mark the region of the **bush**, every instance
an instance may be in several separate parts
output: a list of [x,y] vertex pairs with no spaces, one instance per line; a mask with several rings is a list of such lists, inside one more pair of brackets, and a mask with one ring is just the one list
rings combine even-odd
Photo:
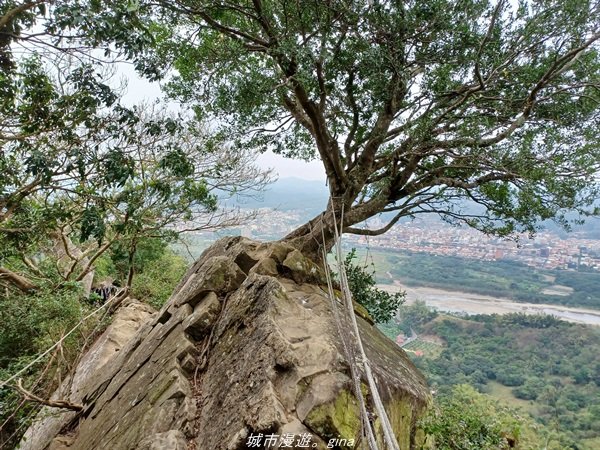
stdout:
[[435,449],[472,450],[509,448],[505,437],[506,429],[512,434],[518,434],[518,430],[513,429],[517,424],[511,424],[507,427],[503,426],[494,414],[492,403],[468,385],[459,385],[454,388],[450,395],[437,399],[437,404],[430,409],[427,416],[422,420],[421,425],[430,443],[433,442]]
[[181,280],[187,268],[187,264],[184,258],[174,253],[169,249],[166,249],[158,258],[150,261],[145,261],[143,271],[135,276],[133,280],[132,291],[132,296],[140,300],[148,303],[158,310],[167,301],[178,282]]
[[[88,312],[87,308],[80,300],[80,291],[78,286],[68,286],[58,290],[43,287],[33,295],[24,295],[16,293],[3,297],[0,312],[0,322],[2,326],[0,330],[0,368],[7,368],[16,358],[34,354],[45,349],[61,338],[68,331]],[[64,342],[63,351],[69,349],[71,345],[75,345],[77,339],[73,337]]]
[[421,449],[452,450],[497,450],[513,448],[527,450],[543,448],[555,450],[568,448],[565,437],[534,423],[531,418],[520,414],[508,407],[502,405],[492,398],[475,390],[471,385],[457,385],[451,391],[436,398],[426,415],[419,423],[427,438],[426,443]]
[[[24,367],[59,340],[78,323],[90,311],[89,306],[80,301],[80,288],[76,285],[65,285],[58,290],[47,286],[41,287],[35,294],[26,295],[14,292],[1,297],[0,319],[0,380],[4,381]],[[64,378],[70,367],[80,354],[84,343],[98,322],[98,318],[94,317],[80,327],[77,332],[65,339],[56,355],[51,354],[22,374],[24,386],[45,399],[57,388],[58,381]],[[0,448],[14,448],[29,425],[40,405],[23,402],[20,394],[9,388],[2,388],[0,394]]]
[[360,266],[353,263],[356,258],[356,249],[352,249],[345,259],[344,264],[347,275],[350,290],[355,301],[365,307],[373,319],[377,323],[385,323],[391,320],[399,307],[404,301],[405,293],[398,293],[392,294],[381,290],[375,287],[377,283],[374,274],[374,268],[369,272],[365,266]]
[[[160,238],[142,238],[137,245],[133,261],[134,271],[130,295],[139,300],[145,302],[158,309],[166,302],[175,287],[184,275],[188,265],[185,258],[175,253],[169,246],[169,241]],[[129,270],[128,249],[119,244],[97,260],[96,267],[96,280],[114,280],[115,285],[120,286],[125,284]]]
[[515,388],[512,391],[515,396],[520,399],[527,400],[536,400],[543,391],[545,387],[545,384],[543,380],[538,378],[527,378],[523,385]]
[[523,385],[524,381],[525,381],[524,376],[511,370],[514,370],[514,368],[508,368],[510,369],[496,371],[496,380],[505,386],[510,387],[514,387]]

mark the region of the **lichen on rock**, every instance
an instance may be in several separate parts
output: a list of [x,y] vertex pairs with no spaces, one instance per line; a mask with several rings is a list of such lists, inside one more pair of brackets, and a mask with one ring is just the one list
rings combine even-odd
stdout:
[[[91,374],[79,398],[84,405],[83,413],[73,416],[49,437],[29,445],[30,450],[45,450],[51,440],[71,450],[104,449],[243,449],[252,434],[309,435],[318,448],[325,448],[330,439],[359,440],[361,421],[352,388],[349,366],[335,322],[331,302],[325,292],[323,269],[286,243],[263,244],[240,238],[224,238],[209,248],[191,268],[161,311],[148,318],[124,347],[103,366],[102,373]],[[428,391],[423,377],[398,346],[384,336],[361,312],[357,318],[366,351],[377,379],[382,398],[402,449],[409,450],[414,443],[417,419],[428,401]],[[373,414],[372,419],[380,439],[379,419]],[[333,307],[343,308],[336,300]],[[370,394],[364,383],[366,398]],[[60,430],[69,430],[68,437]]]

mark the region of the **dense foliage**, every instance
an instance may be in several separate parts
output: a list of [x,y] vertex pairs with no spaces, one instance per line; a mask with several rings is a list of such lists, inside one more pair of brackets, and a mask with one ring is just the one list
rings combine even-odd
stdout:
[[391,320],[394,316],[397,310],[404,300],[405,294],[401,293],[391,294],[376,287],[375,271],[373,266],[369,270],[368,266],[358,264],[354,261],[357,257],[355,248],[347,254],[343,263],[347,276],[350,290],[354,300],[366,308],[370,315],[376,323],[385,323]]
[[[151,78],[165,77],[170,96],[193,106],[198,117],[211,119],[236,148],[268,149],[294,158],[321,158],[327,174],[332,202],[325,214],[287,237],[310,250],[323,229],[327,238],[332,238],[333,217],[345,209],[345,231],[366,234],[383,233],[401,217],[434,212],[491,233],[507,234],[517,230],[534,231],[538,222],[552,217],[567,226],[566,211],[594,214],[598,187],[595,174],[600,166],[598,135],[599,72],[598,45],[599,3],[573,0],[520,1],[463,0],[391,1],[317,1],[292,3],[282,0],[214,2],[197,0],[117,2],[107,4],[86,0],[65,0],[70,16],[61,16],[60,25],[86,29],[91,43],[111,45],[133,60],[141,73]],[[380,229],[368,231],[353,226],[383,211],[396,213],[394,220]],[[461,209],[459,199],[469,199],[482,207],[475,215]]]
[[[600,332],[599,328],[571,324],[549,316],[531,316],[520,314],[501,316],[473,316],[462,318],[430,314],[422,304],[415,306],[401,306],[400,313],[418,333],[420,338],[408,347],[413,351],[420,349],[425,355],[414,358],[415,363],[428,377],[433,388],[445,396],[454,385],[469,384],[481,392],[497,396],[513,406],[520,406],[546,427],[562,434],[562,442],[577,448],[594,448],[592,442],[597,442],[600,437],[600,410],[597,400],[600,396],[600,365],[596,356],[600,350]],[[433,352],[425,343],[432,336],[442,339],[443,345]],[[392,336],[407,326],[388,324],[385,330]]]
[[502,404],[490,397],[479,393],[471,386],[462,384],[454,386],[451,391],[436,397],[432,406],[425,417],[419,423],[427,438],[423,449],[450,450],[503,450],[511,448],[522,450],[563,450],[563,446],[560,442],[560,436],[536,424],[528,417]]
[[[73,327],[93,308],[83,300],[80,286],[72,284],[58,291],[51,286],[44,284],[35,294],[26,296],[15,292],[1,297],[0,320],[3,325],[0,329],[0,380],[4,381],[31,362],[39,354],[44,351],[61,338]],[[77,360],[88,339],[93,339],[105,324],[101,315],[84,324],[77,333],[64,340],[62,344],[38,365],[22,374],[23,384],[32,391],[42,395],[48,395],[55,390],[71,369],[73,362]],[[13,448],[29,425],[39,406],[25,401],[17,391],[3,387],[0,391],[0,448]]]
[[260,189],[269,180],[268,171],[257,170],[251,150],[231,152],[222,138],[183,110],[176,114],[152,105],[125,106],[122,101],[123,89],[115,87],[110,64],[115,61],[109,50],[101,58],[90,38],[86,22],[64,3],[8,1],[0,5],[0,50],[3,63],[0,73],[0,253],[0,284],[26,292],[37,289],[37,283],[16,270],[21,261],[32,271],[41,273],[34,255],[48,254],[51,247],[65,254],[60,256],[64,281],[81,281],[93,272],[94,261],[117,242],[127,256],[129,272],[122,285],[131,287],[137,243],[148,238],[173,239],[183,230],[214,228],[239,223],[239,216],[218,210],[216,190],[223,195]]

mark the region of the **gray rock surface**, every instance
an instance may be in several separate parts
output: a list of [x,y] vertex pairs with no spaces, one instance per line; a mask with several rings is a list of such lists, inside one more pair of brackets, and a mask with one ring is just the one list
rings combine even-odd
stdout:
[[[82,358],[76,369],[74,376],[64,381],[60,388],[53,394],[52,399],[67,398],[73,403],[82,403],[85,393],[89,391],[95,377],[103,368],[132,338],[143,324],[150,320],[155,311],[147,305],[135,300],[128,299],[124,301],[122,305],[115,314],[111,323],[100,337],[90,348]],[[47,448],[61,431],[77,418],[77,412],[44,407],[38,415],[37,419],[25,434],[19,447],[22,450],[31,450]],[[56,439],[50,448],[55,449],[63,448],[71,440],[64,436]]]
[[[310,435],[311,442],[323,449],[331,439],[358,439],[360,434],[358,407],[351,388],[349,367],[332,313],[332,305],[321,284],[324,278],[322,269],[290,246],[282,243],[261,244],[242,238],[224,238],[208,249],[190,269],[162,310],[144,323],[122,348],[96,370],[77,369],[83,378],[70,398],[84,404],[82,413],[62,413],[61,427],[46,427],[47,418],[43,418],[28,433],[30,450],[51,448],[75,450],[182,449],[210,450],[247,448],[247,437],[261,433],[293,436]],[[391,422],[403,450],[411,448],[416,438],[415,423],[428,401],[428,391],[424,379],[400,348],[359,315],[359,327]],[[373,417],[376,433],[381,434],[379,418]],[[96,353],[111,354],[107,346]]]

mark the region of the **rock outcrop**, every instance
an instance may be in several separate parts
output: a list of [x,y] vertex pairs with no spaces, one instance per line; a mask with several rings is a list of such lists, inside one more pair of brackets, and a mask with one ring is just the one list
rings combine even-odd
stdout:
[[[112,322],[99,339],[95,342],[81,359],[72,377],[66,379],[52,397],[52,400],[68,398],[72,403],[81,404],[85,395],[91,388],[94,383],[96,374],[104,370],[104,366],[115,357],[118,353],[135,335],[141,326],[150,320],[155,311],[149,306],[138,301],[127,299],[114,315]],[[44,407],[38,415],[38,419],[26,432],[19,447],[20,450],[46,449],[55,437],[68,427],[77,417],[77,413],[72,411],[58,410],[54,408]],[[58,438],[57,442],[63,438]]]
[[[353,394],[349,368],[332,312],[332,304],[324,290],[324,274],[322,269],[293,248],[281,243],[260,244],[243,238],[224,238],[209,248],[191,268],[161,311],[149,318],[114,356],[87,376],[70,398],[84,404],[82,413],[61,413],[53,417],[40,417],[28,432],[24,447],[30,450],[57,449],[82,450],[103,449],[202,450],[285,447],[287,443],[309,441],[312,448],[324,448],[336,438],[336,448],[359,448],[360,418],[357,402]],[[371,362],[387,412],[402,449],[410,450],[416,440],[415,423],[428,402],[428,391],[423,378],[401,349],[383,335],[361,313],[358,320],[366,351]],[[380,420],[373,414],[374,429],[381,435]],[[368,397],[368,387],[363,383],[363,390]],[[48,428],[48,420],[55,422]]]

